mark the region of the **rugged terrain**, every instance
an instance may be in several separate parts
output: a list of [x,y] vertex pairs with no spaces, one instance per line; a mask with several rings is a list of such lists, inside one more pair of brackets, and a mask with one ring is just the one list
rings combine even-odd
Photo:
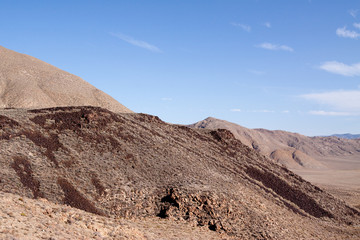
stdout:
[[221,235],[205,227],[197,227],[191,226],[185,223],[172,222],[156,217],[129,220],[127,219],[116,219],[97,215],[61,204],[55,204],[50,202],[45,199],[31,199],[8,193],[0,192],[0,238],[3,240],[10,240],[19,239],[23,240],[46,239],[75,239],[79,240],[94,239],[100,240],[105,239],[116,239],[120,240],[127,239],[202,239],[206,240],[213,239],[231,239],[224,234]]
[[[30,110],[22,109],[9,109],[0,111],[0,168],[0,191],[30,198],[44,199],[57,204],[65,204],[108,219],[103,221],[129,221],[136,231],[140,219],[159,221],[169,225],[169,230],[175,223],[187,229],[193,229],[195,235],[205,227],[220,239],[224,236],[243,239],[358,239],[360,235],[360,215],[359,211],[303,179],[285,168],[270,161],[256,151],[243,144],[228,130],[199,130],[164,123],[157,117],[144,114],[117,114],[101,108],[91,107],[61,107],[55,108]],[[25,200],[31,204],[37,204],[32,200]]]
[[347,201],[354,206],[360,206],[360,139],[344,139],[336,137],[309,137],[294,133],[283,131],[271,131],[263,129],[249,129],[233,123],[214,118],[209,118],[191,125],[192,128],[209,129],[227,129],[233,133],[236,138],[249,147],[263,154],[278,163],[283,165],[310,181],[325,188],[335,195]]
[[37,108],[67,106],[85,106],[89,105],[102,107],[115,112],[132,112],[110,96],[91,85],[79,77],[59,69],[49,64],[28,55],[18,53],[0,46],[0,108]]

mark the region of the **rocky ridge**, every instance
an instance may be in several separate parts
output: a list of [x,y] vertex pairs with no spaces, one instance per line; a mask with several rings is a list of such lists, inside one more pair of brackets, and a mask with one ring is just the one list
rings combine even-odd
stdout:
[[171,223],[187,224],[191,226],[199,226],[229,237],[252,239],[357,239],[360,235],[360,215],[359,211],[347,205],[283,167],[273,163],[259,153],[243,144],[228,130],[197,130],[182,126],[167,124],[156,117],[144,114],[117,114],[101,108],[91,107],[62,107],[56,108],[30,110],[22,109],[9,109],[0,111],[0,162],[3,167],[0,171],[0,191],[37,199],[44,198],[51,202],[65,204],[98,215],[111,218],[133,219],[152,218],[165,219]]

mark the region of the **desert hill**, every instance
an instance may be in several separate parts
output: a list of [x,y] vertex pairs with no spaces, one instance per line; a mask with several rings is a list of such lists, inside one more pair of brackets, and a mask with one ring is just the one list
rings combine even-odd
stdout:
[[162,219],[170,225],[185,224],[187,229],[204,227],[217,234],[217,239],[223,239],[220,234],[237,239],[358,239],[360,235],[360,212],[308,182],[285,168],[270,161],[256,151],[243,144],[228,130],[191,129],[187,127],[168,124],[156,117],[144,114],[117,114],[101,108],[91,107],[63,107],[31,110],[19,109],[0,110],[0,191],[37,199],[44,199],[57,204],[65,204],[106,218],[137,219]]
[[67,106],[97,106],[105,108],[115,112],[132,112],[114,99],[105,93],[91,85],[79,77],[66,72],[31,56],[18,53],[0,46],[0,108],[37,108]]
[[213,118],[208,118],[189,126],[193,128],[218,129],[227,129],[231,131],[237,139],[249,147],[257,151],[278,163],[285,166],[309,181],[324,188],[336,196],[345,200],[350,204],[354,206],[360,207],[360,139],[344,139],[336,137],[308,137],[295,133],[283,131],[271,131],[263,129],[249,129],[233,123]]
[[258,151],[262,154],[269,157],[279,163],[284,165],[293,170],[310,169],[326,169],[339,167],[340,168],[353,168],[354,166],[360,169],[360,161],[355,161],[350,165],[343,164],[343,166],[338,166],[339,164],[326,161],[326,159],[338,158],[350,159],[360,159],[360,139],[343,139],[335,137],[308,137],[300,134],[283,131],[272,131],[264,129],[249,129],[227,121],[209,117],[209,118],[188,126],[194,128],[217,129],[226,129],[232,132],[236,138],[249,147]]

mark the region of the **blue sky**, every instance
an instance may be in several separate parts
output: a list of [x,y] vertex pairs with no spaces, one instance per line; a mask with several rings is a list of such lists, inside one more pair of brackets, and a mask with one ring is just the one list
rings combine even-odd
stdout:
[[211,116],[237,123],[246,127],[288,130],[311,136],[338,133],[360,133],[360,1],[308,0],[281,1],[253,0],[235,1],[225,0],[159,1],[113,0],[33,1],[0,0],[0,45],[19,52],[31,55],[81,77],[98,88],[104,91],[132,110],[157,115],[166,122],[188,124]]

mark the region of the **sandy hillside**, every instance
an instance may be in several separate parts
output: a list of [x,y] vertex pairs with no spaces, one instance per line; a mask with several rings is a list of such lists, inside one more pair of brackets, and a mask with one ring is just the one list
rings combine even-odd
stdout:
[[10,50],[0,46],[0,108],[38,108],[64,106],[96,106],[103,107],[115,112],[132,112],[110,96],[91,85],[79,77],[64,71],[33,57]]

